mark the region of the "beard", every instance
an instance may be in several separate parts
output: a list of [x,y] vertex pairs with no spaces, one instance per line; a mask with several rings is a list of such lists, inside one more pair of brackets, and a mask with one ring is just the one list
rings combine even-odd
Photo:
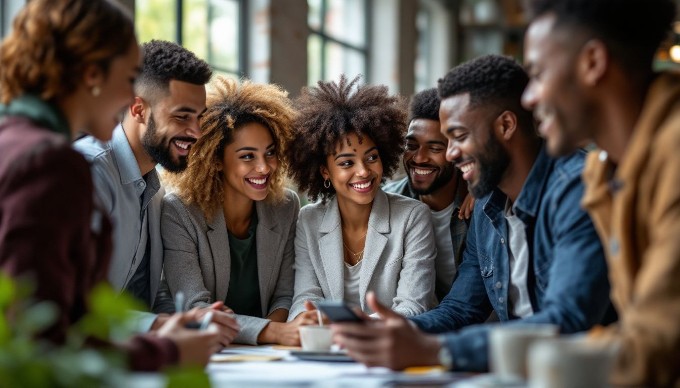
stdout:
[[147,129],[142,139],[142,145],[146,151],[156,163],[161,165],[165,170],[176,173],[183,171],[187,166],[187,156],[181,156],[175,161],[170,150],[171,144],[165,138],[158,135],[153,113],[151,112],[147,126]]
[[468,185],[470,193],[476,198],[480,198],[492,192],[500,183],[510,161],[509,155],[498,140],[491,136],[483,148],[483,153],[477,156],[477,160],[479,175],[479,179],[477,183]]
[[443,187],[453,179],[456,172],[455,164],[451,163],[447,163],[442,167],[440,167],[438,174],[434,181],[428,187],[424,188],[417,188],[412,184],[411,171],[410,173],[411,168],[406,164],[405,167],[408,177],[408,184],[410,188],[415,194],[420,195],[427,195],[431,194],[435,192]]

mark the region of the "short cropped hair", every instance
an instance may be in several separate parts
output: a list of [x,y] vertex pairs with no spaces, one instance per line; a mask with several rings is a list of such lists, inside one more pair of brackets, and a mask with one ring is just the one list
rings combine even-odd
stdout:
[[671,24],[675,17],[676,7],[673,0],[529,0],[529,13],[533,19],[549,13],[554,14],[556,18],[555,26],[566,26],[580,28],[590,32],[592,36],[603,41],[610,51],[611,55],[624,67],[628,66],[636,70],[642,69],[649,72],[657,49],[663,41],[667,38],[671,28]]
[[0,47],[0,103],[7,103],[23,94],[34,94],[46,101],[52,101],[70,94],[76,89],[83,76],[85,68],[90,65],[98,65],[106,75],[110,65],[114,59],[127,53],[136,42],[132,16],[114,0],[30,0],[19,12],[13,21],[13,28]]
[[169,84],[171,80],[181,81],[197,85],[204,85],[209,82],[212,75],[212,70],[209,64],[203,60],[198,58],[194,53],[175,43],[161,40],[152,40],[140,45],[144,55],[142,67],[135,84],[135,91],[137,95],[153,103],[156,98],[163,97],[169,93]]
[[296,114],[287,92],[278,86],[271,84],[257,84],[245,79],[240,82],[222,76],[218,76],[211,82],[207,99],[207,109],[201,120],[201,129],[203,134],[192,147],[188,158],[189,162],[187,168],[181,173],[164,175],[164,180],[176,189],[179,197],[187,204],[197,204],[207,219],[211,219],[217,210],[222,206],[224,199],[224,173],[222,169],[225,147],[232,143],[235,132],[250,123],[259,123],[269,130],[273,139],[279,164],[276,170],[271,175],[266,201],[275,202],[284,199],[285,173],[287,163],[285,157],[286,145],[291,142],[293,120]]
[[497,110],[499,114],[504,111],[512,111],[517,117],[521,127],[530,134],[535,132],[532,113],[524,108],[521,103],[521,98],[529,80],[527,73],[515,60],[510,57],[499,55],[484,55],[466,62],[451,69],[443,78],[438,80],[438,87],[439,97],[443,100],[451,96],[468,93],[470,97],[469,103],[470,107],[486,107]]
[[408,123],[415,119],[426,119],[439,121],[439,111],[440,101],[437,90],[436,88],[430,88],[415,94],[412,98],[409,107],[409,113]]
[[335,153],[337,143],[351,133],[355,133],[361,139],[367,136],[375,143],[383,166],[383,178],[391,176],[398,167],[405,144],[406,116],[405,102],[399,97],[389,95],[387,86],[365,85],[357,85],[359,76],[350,81],[342,74],[338,83],[319,81],[316,87],[303,88],[301,96],[295,100],[299,115],[294,126],[296,132],[295,139],[289,147],[289,175],[296,183],[299,190],[304,191],[313,202],[319,199],[325,201],[335,195],[334,187],[324,188],[324,181],[319,169],[327,163],[327,156]]

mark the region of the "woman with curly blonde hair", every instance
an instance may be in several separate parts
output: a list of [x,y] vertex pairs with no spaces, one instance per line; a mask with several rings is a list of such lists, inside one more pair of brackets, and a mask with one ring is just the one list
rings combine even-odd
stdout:
[[284,187],[286,161],[283,157],[286,143],[290,142],[295,111],[285,91],[274,85],[256,84],[246,80],[241,83],[218,76],[210,85],[206,110],[201,121],[202,136],[191,149],[187,170],[177,175],[168,175],[169,185],[176,190],[164,198],[161,226],[165,253],[165,274],[172,294],[182,291],[185,296],[185,308],[210,306],[213,302],[222,301],[234,311],[241,328],[235,342],[251,344],[264,343],[299,345],[298,325],[316,323],[316,316],[309,311],[292,322],[286,323],[292,300],[295,227],[300,204],[297,195]]

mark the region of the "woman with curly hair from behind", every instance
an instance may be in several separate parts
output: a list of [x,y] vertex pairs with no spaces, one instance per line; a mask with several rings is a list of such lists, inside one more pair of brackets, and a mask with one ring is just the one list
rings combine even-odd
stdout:
[[364,313],[372,313],[366,302],[367,292],[373,291],[378,300],[405,316],[411,316],[424,312],[433,306],[435,244],[429,209],[421,202],[394,194],[383,192],[380,186],[383,178],[391,176],[399,164],[405,141],[406,111],[401,99],[389,95],[385,86],[357,86],[358,78],[350,82],[343,76],[338,83],[320,81],[317,87],[306,88],[296,102],[300,112],[295,124],[296,135],[288,150],[291,176],[302,191],[306,191],[311,200],[322,200],[304,207],[300,212],[296,233],[295,294],[289,319],[294,319],[313,303],[324,299],[342,300],[351,305],[359,306]]
[[172,294],[182,291],[185,296],[185,308],[206,307],[217,301],[222,301],[234,311],[241,329],[234,342],[247,344],[272,343],[299,345],[298,325],[316,323],[316,314],[308,312],[293,322],[286,323],[293,296],[294,233],[300,205],[296,193],[284,188],[285,160],[281,157],[290,138],[295,111],[285,91],[274,85],[256,84],[246,80],[240,84],[234,80],[218,77],[208,87],[207,108],[201,121],[202,136],[191,149],[188,166],[184,172],[176,175],[167,174],[168,185],[176,190],[164,198],[161,225],[165,256],[165,275]]

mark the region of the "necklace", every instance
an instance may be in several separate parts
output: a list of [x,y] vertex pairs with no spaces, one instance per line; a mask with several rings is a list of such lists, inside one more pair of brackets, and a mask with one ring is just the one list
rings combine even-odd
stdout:
[[343,245],[346,250],[356,259],[360,259],[363,255],[365,249],[360,250],[362,251],[356,252],[352,251],[343,241]]
[[[364,247],[361,251],[355,252],[346,245],[344,237],[343,238],[343,245],[347,252],[352,255],[353,260],[350,260],[356,262],[362,260],[364,251],[365,251],[365,245]],[[360,239],[359,241],[361,241],[366,237],[367,233],[367,231]]]

